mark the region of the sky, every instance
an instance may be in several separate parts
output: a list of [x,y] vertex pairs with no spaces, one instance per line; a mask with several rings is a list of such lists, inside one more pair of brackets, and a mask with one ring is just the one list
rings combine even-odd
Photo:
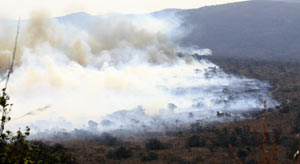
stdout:
[[190,8],[197,8],[205,6],[235,2],[242,1],[244,0],[0,0],[0,18],[15,18],[21,17],[21,19],[30,18],[33,12],[47,11],[50,16],[61,16],[72,13],[83,11],[95,15],[107,13],[130,13],[134,14],[141,13],[147,13],[164,9],[169,8],[181,8],[185,9]]

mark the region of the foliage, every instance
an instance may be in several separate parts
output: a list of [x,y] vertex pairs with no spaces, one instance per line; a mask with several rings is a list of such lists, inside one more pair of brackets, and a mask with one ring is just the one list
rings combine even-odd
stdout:
[[154,139],[150,139],[148,140],[147,140],[145,144],[145,148],[148,150],[163,150],[168,148],[168,145],[159,141],[160,140]]
[[186,143],[186,146],[189,147],[204,147],[206,144],[206,140],[203,138],[199,136],[194,135],[190,137],[189,137]]
[[6,94],[6,89],[2,89],[2,93],[0,97],[0,104],[1,108],[0,110],[2,115],[1,118],[1,128],[0,135],[1,133],[0,143],[0,164],[6,164],[10,163],[21,164],[25,163],[28,164],[54,163],[76,163],[72,157],[68,154],[66,149],[61,145],[57,144],[53,146],[46,145],[41,142],[31,142],[25,139],[30,135],[30,129],[31,128],[27,127],[24,133],[19,129],[15,136],[11,131],[7,130],[5,132],[5,126],[10,119],[9,114],[12,104],[8,104],[9,97],[7,93]]
[[216,134],[216,136],[213,140],[212,138],[212,143],[216,146],[218,146],[226,148],[230,144],[233,146],[257,146],[257,138],[261,139],[262,137],[259,133],[253,132],[250,131],[249,127],[246,126],[241,128],[240,127],[236,127],[233,131],[229,132],[227,128],[223,128],[223,130],[217,130],[215,134]]
[[94,140],[98,143],[100,144],[98,145],[114,146],[119,146],[123,143],[120,140],[112,136],[111,134],[107,133],[103,133],[101,136],[97,137],[96,136]]
[[126,159],[132,156],[132,151],[128,148],[122,146],[118,148],[117,149],[108,151],[107,156],[107,158],[117,160]]
[[149,161],[153,161],[158,159],[158,154],[154,152],[145,152],[147,153],[142,153],[140,156],[141,161],[144,162]]

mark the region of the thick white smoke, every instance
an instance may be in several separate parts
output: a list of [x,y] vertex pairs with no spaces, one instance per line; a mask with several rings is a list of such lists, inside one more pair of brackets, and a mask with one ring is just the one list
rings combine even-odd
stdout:
[[[275,106],[275,102],[268,96],[267,91],[271,87],[267,84],[256,80],[238,77],[226,74],[216,65],[207,60],[196,60],[192,55],[211,55],[210,49],[201,50],[179,47],[176,42],[184,32],[179,30],[180,21],[172,16],[172,21],[167,21],[147,15],[139,16],[112,16],[96,17],[83,26],[78,26],[66,21],[38,18],[22,22],[16,65],[9,84],[9,93],[13,104],[11,128],[29,125],[36,132],[48,130],[53,131],[80,129],[91,129],[99,132],[109,130],[124,129],[141,131],[146,128],[153,131],[162,130],[166,127],[190,123],[200,120],[215,120],[217,111],[231,113],[231,116],[241,116],[240,113],[263,108],[263,100],[267,100],[269,107]],[[0,69],[4,72],[10,60],[13,40],[9,38],[15,34],[8,25],[0,24]]]

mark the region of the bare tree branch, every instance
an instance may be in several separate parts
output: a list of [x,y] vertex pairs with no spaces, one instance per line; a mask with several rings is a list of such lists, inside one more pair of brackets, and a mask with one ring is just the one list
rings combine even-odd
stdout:
[[17,27],[17,31],[15,41],[13,53],[12,59],[10,67],[8,71],[7,77],[5,85],[5,88],[3,89],[6,89],[9,81],[10,75],[13,71],[14,64],[16,52],[17,50],[17,45],[19,33],[20,25],[20,18],[19,18]]

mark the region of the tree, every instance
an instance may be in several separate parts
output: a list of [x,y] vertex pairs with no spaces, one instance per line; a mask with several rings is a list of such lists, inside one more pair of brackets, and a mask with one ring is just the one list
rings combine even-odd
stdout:
[[9,102],[10,97],[7,93],[7,89],[10,75],[12,73],[14,64],[15,56],[17,48],[17,41],[19,33],[20,21],[19,19],[17,30],[17,33],[13,52],[11,64],[7,74],[5,86],[2,90],[0,96],[0,116],[1,120],[0,135],[0,164],[8,164],[12,163],[17,164],[26,164],[57,163],[72,164],[77,162],[67,153],[65,149],[62,145],[57,145],[52,146],[46,145],[40,142],[31,142],[25,138],[30,135],[30,128],[26,126],[26,130],[24,133],[19,129],[15,135],[10,131],[5,129],[6,124],[11,120],[9,113],[11,112],[12,106]]

